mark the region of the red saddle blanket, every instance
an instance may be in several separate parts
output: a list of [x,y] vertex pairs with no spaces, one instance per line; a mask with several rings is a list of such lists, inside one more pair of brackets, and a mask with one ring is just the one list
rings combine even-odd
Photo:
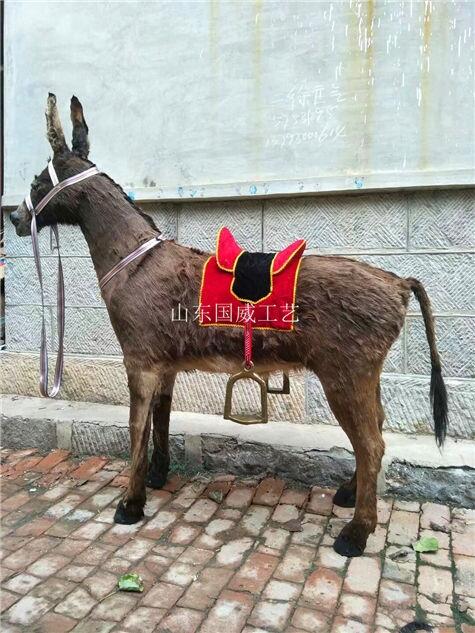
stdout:
[[306,246],[305,240],[298,240],[278,253],[250,253],[241,248],[227,228],[223,228],[218,232],[216,253],[208,258],[203,268],[199,305],[199,325],[206,326],[244,327],[246,322],[251,322],[253,328],[262,329],[292,330],[295,322],[298,318],[296,302],[296,288],[301,258]]

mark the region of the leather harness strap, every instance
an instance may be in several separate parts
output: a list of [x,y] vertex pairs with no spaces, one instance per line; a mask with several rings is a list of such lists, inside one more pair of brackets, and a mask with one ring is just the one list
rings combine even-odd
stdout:
[[26,195],[25,202],[30,213],[38,215],[57,193],[66,188],[101,172],[96,166],[94,166],[80,173],[70,177],[60,182],[58,180],[52,161],[49,161],[48,166],[48,170],[51,175],[52,171],[57,184],[56,185],[52,179],[54,185],[52,189],[45,195],[35,207],[33,206],[30,195]]
[[142,244],[135,250],[120,261],[105,275],[100,279],[99,284],[101,291],[109,281],[129,264],[137,258],[141,256],[164,240],[160,235],[157,235],[146,242]]
[[59,182],[53,163],[48,161],[48,171],[53,187],[34,207],[29,193],[25,199],[25,203],[31,215],[31,232],[33,253],[40,287],[41,303],[41,327],[39,393],[44,397],[55,397],[58,393],[61,385],[64,362],[65,299],[64,278],[59,246],[59,237],[57,224],[51,225],[51,238],[52,250],[57,250],[58,256],[57,310],[58,334],[58,346],[53,385],[50,392],[48,385],[48,357],[45,316],[44,288],[41,264],[36,217],[45,207],[55,195],[67,187],[100,173],[97,167],[92,167],[85,171]]
[[40,370],[39,383],[40,394],[44,397],[54,397],[58,394],[61,384],[64,362],[64,337],[65,315],[65,302],[64,279],[63,271],[59,247],[59,238],[57,224],[51,226],[51,233],[55,240],[55,245],[58,255],[57,307],[58,346],[53,385],[51,391],[48,390],[48,356],[45,317],[45,308],[43,279],[40,258],[37,227],[35,214],[33,213],[31,223],[31,231],[33,251],[37,274],[40,286],[41,302],[42,309],[41,314]]
[[[58,393],[61,385],[64,362],[65,297],[64,278],[59,246],[59,237],[57,223],[51,226],[51,238],[52,250],[57,250],[58,256],[57,312],[58,330],[58,348],[53,385],[50,392],[48,386],[48,357],[45,316],[44,288],[37,229],[36,217],[59,192],[66,188],[102,172],[95,166],[59,182],[52,160],[48,164],[48,171],[53,187],[34,207],[29,193],[26,197],[25,203],[31,215],[31,232],[33,253],[40,287],[42,315],[40,354],[40,366],[39,389],[42,396],[47,397],[55,397]],[[101,289],[119,272],[129,264],[155,246],[164,240],[158,235],[139,246],[111,269],[99,282]]]

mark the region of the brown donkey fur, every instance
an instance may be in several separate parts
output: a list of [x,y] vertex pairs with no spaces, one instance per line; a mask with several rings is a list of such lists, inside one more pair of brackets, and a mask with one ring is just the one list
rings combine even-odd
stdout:
[[[335,496],[335,503],[346,506],[356,506],[353,519],[345,526],[335,542],[335,550],[346,557],[360,555],[376,525],[376,482],[384,451],[384,444],[381,432],[384,414],[380,398],[380,375],[387,353],[402,329],[411,290],[420,303],[430,349],[432,368],[431,395],[437,440],[440,445],[445,437],[447,421],[447,401],[435,339],[433,319],[428,298],[422,285],[415,279],[403,279],[393,274],[347,258],[311,255],[303,258],[297,288],[298,321],[293,332],[255,330],[254,336],[254,359],[257,372],[306,367],[318,376],[333,412],[352,443],[356,460],[356,471],[351,481],[344,483]],[[166,480],[169,464],[168,429],[174,381],[178,371],[195,369],[230,373],[240,370],[242,361],[242,333],[241,329],[200,327],[195,321],[171,322],[171,312],[178,306],[197,306],[202,268],[209,254],[182,246],[170,240],[163,243],[124,269],[104,288],[103,297],[123,353],[130,393],[131,476],[129,485],[117,509],[115,519],[118,523],[132,523],[141,519],[146,498],[146,480],[153,487],[161,487]],[[108,176],[101,174],[63,191],[50,202],[38,217],[38,228],[58,222],[79,225],[88,243],[98,279],[120,260],[158,232],[151,219],[132,203]],[[73,151],[67,147],[59,120],[55,96],[49,95],[47,114],[48,137],[54,150],[54,165],[60,181],[88,168],[88,136],[81,105],[74,96],[71,103],[73,126]],[[31,192],[34,205],[52,188],[46,168],[33,182]],[[11,216],[19,235],[29,234],[30,215],[23,202]],[[152,422],[154,448],[150,468],[147,463],[147,448]]]

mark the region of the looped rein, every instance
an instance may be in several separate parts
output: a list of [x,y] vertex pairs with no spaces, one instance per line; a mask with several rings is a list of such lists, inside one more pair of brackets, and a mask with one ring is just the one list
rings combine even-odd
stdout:
[[33,253],[40,287],[42,315],[40,354],[40,369],[39,386],[40,394],[44,397],[55,397],[58,393],[61,385],[64,363],[65,300],[64,277],[60,253],[58,228],[56,224],[51,226],[51,238],[52,250],[57,250],[58,260],[57,305],[58,335],[58,346],[53,385],[50,392],[48,386],[48,358],[45,315],[44,289],[40,255],[36,217],[59,192],[66,188],[101,172],[96,166],[92,167],[78,174],[59,182],[53,163],[48,161],[48,171],[54,187],[45,195],[35,207],[32,203],[30,195],[25,198],[25,203],[31,215],[31,232]]

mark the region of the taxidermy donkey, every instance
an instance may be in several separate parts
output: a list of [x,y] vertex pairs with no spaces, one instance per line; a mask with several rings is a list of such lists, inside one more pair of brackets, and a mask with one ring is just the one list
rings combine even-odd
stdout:
[[[357,468],[351,480],[342,484],[334,497],[335,504],[355,508],[354,517],[345,525],[333,546],[340,555],[351,557],[363,554],[368,537],[376,528],[376,484],[385,448],[381,431],[384,417],[380,394],[380,376],[387,353],[401,331],[412,291],[420,304],[429,346],[432,367],[430,393],[437,444],[443,444],[447,427],[447,397],[435,339],[434,322],[429,299],[421,283],[413,278],[405,279],[350,258],[312,255],[302,258],[296,293],[299,317],[292,331],[254,330],[254,360],[256,373],[303,368],[314,372],[320,380],[333,413],[352,442]],[[195,320],[172,322],[171,311],[178,306],[198,306],[202,271],[209,254],[166,240],[126,267],[104,287],[102,294],[114,329],[122,349],[130,393],[131,477],[115,515],[115,522],[129,524],[142,520],[147,484],[156,489],[164,485],[169,467],[169,419],[176,372],[196,369],[204,371],[234,373],[242,368],[243,330],[230,327],[201,327]],[[130,252],[159,233],[151,218],[142,212],[108,176],[102,173],[65,189],[52,199],[37,217],[38,229],[55,223],[78,224],[86,238],[99,280]],[[53,151],[53,164],[60,181],[90,168],[88,130],[80,102],[74,96],[70,102],[73,127],[72,150],[67,146],[53,94],[47,100],[47,136]],[[33,180],[30,196],[34,207],[53,187],[47,168]],[[10,215],[18,236],[30,235],[30,213],[24,202]],[[146,450],[153,421],[153,455],[148,466]]]

